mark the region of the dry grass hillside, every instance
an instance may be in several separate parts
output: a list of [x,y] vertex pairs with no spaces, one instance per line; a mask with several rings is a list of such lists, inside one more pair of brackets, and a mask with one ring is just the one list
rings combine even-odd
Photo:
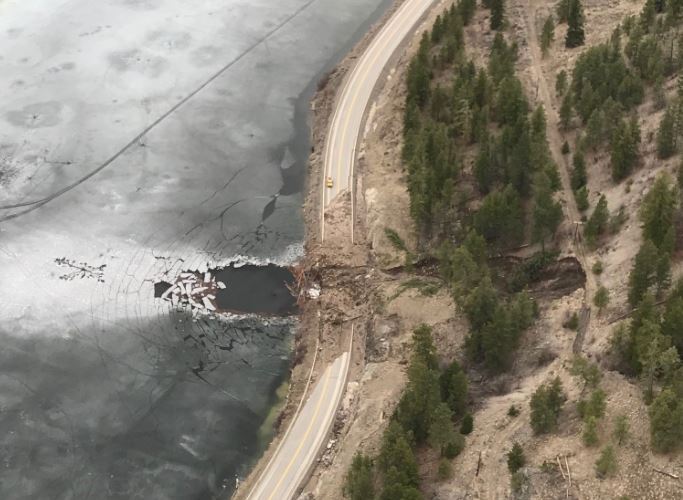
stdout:
[[[627,276],[642,239],[637,212],[657,173],[668,169],[674,177],[680,156],[662,162],[656,158],[653,137],[663,111],[655,111],[650,93],[637,111],[643,138],[640,167],[625,182],[613,183],[609,171],[609,155],[603,151],[587,156],[591,207],[603,193],[611,211],[623,207],[627,219],[620,231],[594,252],[574,238],[574,222],[580,218],[569,184],[569,158],[560,152],[565,139],[573,147],[579,131],[578,124],[567,132],[560,131],[559,116],[560,100],[555,92],[555,76],[562,68],[570,73],[575,59],[587,47],[605,41],[625,15],[641,12],[643,1],[585,0],[586,46],[570,50],[564,48],[565,25],[556,26],[555,40],[546,56],[542,56],[538,41],[542,25],[555,4],[533,0],[506,0],[507,38],[519,45],[517,70],[531,105],[542,104],[546,111],[550,149],[562,175],[563,189],[556,195],[562,202],[565,218],[556,240],[562,257],[572,257],[582,265],[586,277],[575,281],[580,287],[549,281],[544,285],[558,293],[539,292],[540,319],[524,336],[511,372],[493,378],[475,370],[469,373],[475,430],[467,437],[465,450],[453,460],[453,478],[440,482],[435,475],[438,458],[430,451],[419,452],[423,494],[429,499],[500,499],[513,497],[506,456],[515,441],[521,444],[526,454],[525,483],[520,498],[665,499],[683,498],[682,456],[655,454],[650,449],[648,414],[639,383],[609,369],[609,339],[616,320],[627,313]],[[371,317],[366,318],[365,343],[360,353],[363,359],[352,382],[333,444],[305,490],[309,498],[341,498],[344,478],[355,452],[376,453],[384,429],[405,385],[405,368],[409,355],[411,330],[420,323],[432,325],[437,346],[444,361],[464,358],[463,343],[468,328],[448,292],[433,272],[404,269],[405,255],[387,237],[386,228],[395,230],[411,251],[416,251],[417,237],[409,212],[409,197],[401,158],[403,105],[405,96],[404,78],[408,62],[416,51],[422,31],[432,25],[435,16],[453,2],[442,2],[432,11],[381,83],[371,110],[359,150],[358,195],[373,284]],[[600,386],[607,396],[606,412],[598,426],[598,446],[588,447],[582,441],[583,424],[576,403],[589,392],[569,370],[576,352],[599,364],[604,374]],[[539,385],[558,375],[567,396],[556,433],[534,436],[529,421],[530,398]],[[468,55],[481,65],[486,63],[493,35],[489,28],[489,12],[479,7],[465,34]],[[615,447],[618,467],[613,477],[597,478],[594,465],[603,446],[611,442],[615,419],[624,414],[630,422],[629,439]],[[584,336],[577,341],[575,332],[563,326],[569,315],[588,305],[600,284],[610,289],[610,305],[599,314],[593,309]],[[590,267],[599,259],[604,266],[601,276],[593,275]],[[668,93],[676,93],[674,79],[664,83]],[[680,261],[674,264],[674,277],[680,276]],[[509,415],[512,405],[520,411],[516,416]]]

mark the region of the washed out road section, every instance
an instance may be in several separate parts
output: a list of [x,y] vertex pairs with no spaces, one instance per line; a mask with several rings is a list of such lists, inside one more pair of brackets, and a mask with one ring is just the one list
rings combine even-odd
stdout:
[[[356,145],[363,119],[373,91],[386,66],[403,41],[434,1],[430,0],[406,0],[377,34],[343,83],[341,93],[337,100],[326,141],[323,173],[321,217],[322,239],[324,243],[324,228],[325,208],[338,194],[347,190],[353,185],[353,171]],[[290,500],[302,485],[312,467],[332,423],[343,393],[348,371],[350,352],[345,352],[326,368],[310,396],[294,420],[248,498],[250,500]],[[332,179],[333,187],[328,187],[328,178]],[[347,237],[353,241],[352,228]],[[350,334],[353,338],[353,325]]]

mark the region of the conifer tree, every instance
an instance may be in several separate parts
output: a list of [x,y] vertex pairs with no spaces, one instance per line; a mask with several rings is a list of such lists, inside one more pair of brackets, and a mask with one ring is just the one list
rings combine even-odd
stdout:
[[463,25],[467,26],[471,21],[473,16],[476,9],[476,0],[460,0],[458,4],[458,8],[460,15],[462,19]]
[[561,409],[566,399],[559,376],[551,382],[540,386],[533,394],[530,402],[531,412],[531,426],[535,434],[541,434],[549,432],[555,429]]
[[615,181],[621,180],[630,174],[636,164],[638,157],[638,147],[641,141],[640,130],[636,117],[627,122],[622,119],[613,133],[611,151],[611,158],[612,176]]
[[443,456],[447,447],[457,439],[455,430],[453,426],[452,417],[452,413],[447,404],[442,402],[437,405],[433,412],[429,429],[428,441],[432,448],[440,451],[441,455]]
[[546,54],[550,46],[554,40],[555,33],[554,32],[555,25],[554,24],[553,16],[549,15],[546,19],[543,26],[542,30],[541,39],[541,49],[544,56]]
[[570,0],[570,3],[568,15],[568,28],[566,36],[565,44],[567,48],[574,48],[583,45],[585,37],[584,28],[584,18],[583,9],[580,0]]
[[523,450],[521,446],[518,442],[515,442],[511,450],[507,454],[507,461],[508,469],[512,475],[525,465],[526,461]]
[[459,417],[465,414],[467,406],[468,384],[467,377],[457,361],[453,361],[443,372],[439,379],[442,400],[446,403],[455,416]]
[[612,434],[613,438],[616,440],[618,445],[620,446],[628,439],[629,431],[630,427],[628,418],[625,414],[621,414],[616,417],[614,421],[614,428]]
[[533,233],[534,240],[540,242],[544,248],[546,239],[554,234],[562,219],[562,209],[560,204],[553,199],[553,195],[550,180],[544,172],[540,172],[535,176],[534,183]]
[[602,451],[600,456],[596,462],[596,474],[601,478],[614,475],[617,470],[617,463],[616,456],[614,449],[611,445],[607,445]]
[[564,69],[557,73],[556,78],[555,88],[557,95],[562,95],[566,92],[567,88],[567,73]]
[[599,313],[608,305],[609,301],[609,293],[607,289],[602,285],[596,292],[594,296],[594,304],[598,309]]
[[361,453],[357,453],[354,457],[349,471],[346,477],[344,488],[344,495],[352,500],[372,500],[375,498],[374,485],[372,466],[372,460]]
[[671,156],[675,153],[676,146],[675,121],[674,115],[670,107],[665,113],[661,120],[657,134],[657,151],[659,159],[665,159]]
[[597,238],[606,231],[610,215],[609,212],[607,202],[605,195],[601,195],[599,200],[593,213],[586,224],[584,233],[588,242],[591,246],[595,245]]
[[560,109],[560,121],[561,125],[564,130],[568,129],[571,122],[572,116],[572,104],[571,93],[566,93],[563,98]]
[[673,344],[678,350],[679,356],[683,356],[683,298],[679,297],[676,297],[668,301],[666,309],[664,314],[661,328],[663,334],[671,338]]
[[582,437],[585,445],[591,447],[598,445],[597,423],[597,419],[591,416],[587,418],[584,424],[584,428]]
[[651,440],[653,448],[657,451],[662,452],[667,452],[672,451],[680,447],[683,442],[683,407],[676,395],[671,389],[664,389],[655,399],[649,410]]
[[560,0],[557,6],[556,12],[558,17],[558,23],[563,23],[567,22],[571,5],[571,0]]
[[635,259],[634,267],[631,271],[629,278],[629,292],[628,296],[629,302],[632,307],[636,307],[646,293],[657,281],[658,269],[660,257],[657,247],[649,239],[644,241]]
[[584,157],[583,153],[580,151],[576,151],[573,158],[573,169],[571,175],[571,181],[572,189],[576,191],[587,184],[587,175]]
[[657,178],[652,188],[644,198],[640,211],[640,218],[643,223],[643,236],[653,242],[659,250],[670,254],[674,250],[675,242],[675,215],[678,205],[679,195],[677,187],[673,185],[669,176],[665,173]]
[[504,0],[490,0],[491,9],[490,22],[490,26],[491,30],[499,30],[502,28],[504,19]]

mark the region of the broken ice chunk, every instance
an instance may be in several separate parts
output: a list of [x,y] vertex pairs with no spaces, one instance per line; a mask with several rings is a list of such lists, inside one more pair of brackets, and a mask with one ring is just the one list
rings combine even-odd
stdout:
[[217,309],[214,306],[208,298],[209,297],[203,297],[202,299],[203,303],[207,310],[214,311]]

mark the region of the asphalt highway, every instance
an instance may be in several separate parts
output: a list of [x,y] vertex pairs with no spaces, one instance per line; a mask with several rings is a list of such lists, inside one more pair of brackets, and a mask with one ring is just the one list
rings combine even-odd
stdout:
[[[380,31],[363,54],[348,76],[339,95],[326,140],[321,216],[322,238],[324,242],[324,215],[326,207],[341,193],[348,191],[352,185],[357,142],[372,94],[383,71],[396,51],[435,0],[406,0]],[[326,369],[288,430],[247,500],[291,500],[307,477],[330,430],[343,394],[350,361],[350,354],[346,351]],[[353,240],[353,220],[349,236]],[[332,179],[332,187],[328,187],[328,179]]]
[[[360,58],[347,78],[342,90],[337,99],[337,103],[327,136],[325,150],[322,214],[321,235],[323,242],[325,237],[324,212],[329,203],[340,193],[347,191],[352,184],[356,154],[356,147],[365,115],[374,89],[382,73],[393,55],[421,17],[434,2],[434,0],[406,0],[381,30]],[[327,178],[332,178],[332,188],[328,187]]]

